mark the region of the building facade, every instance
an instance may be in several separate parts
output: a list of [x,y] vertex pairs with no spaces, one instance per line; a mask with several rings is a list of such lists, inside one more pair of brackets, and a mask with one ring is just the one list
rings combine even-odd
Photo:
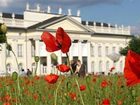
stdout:
[[[74,59],[78,59],[82,61],[86,66],[89,73],[105,72],[107,74],[112,66],[114,66],[113,61],[107,57],[113,53],[119,53],[120,48],[126,46],[131,37],[130,31],[130,27],[128,27],[113,25],[107,23],[87,21],[83,21],[80,15],[80,11],[78,10],[76,15],[72,15],[70,8],[67,15],[62,15],[62,10],[63,9],[59,8],[58,13],[51,13],[51,8],[49,5],[47,11],[42,11],[38,4],[36,9],[30,9],[29,4],[27,4],[26,9],[23,14],[24,15],[19,14],[9,13],[0,13],[0,23],[5,23],[8,28],[7,36],[8,42],[12,47],[18,59],[18,67],[26,69],[34,70],[36,65],[34,60],[34,56],[39,56],[40,60],[39,59],[37,74],[42,75],[47,74],[53,72],[55,68],[53,68],[51,62],[50,53],[45,50],[45,44],[41,40],[41,36],[44,31],[48,31],[54,35],[58,27],[62,27],[68,34],[72,40],[72,44],[70,48],[69,54],[70,60]],[[17,66],[16,61],[13,54],[5,49],[5,44],[1,44],[0,59],[0,70],[17,71]],[[124,58],[122,55],[119,60],[115,64],[116,72],[123,72],[124,62]],[[60,51],[55,52],[58,57],[58,63],[60,64],[66,62],[66,55]]]

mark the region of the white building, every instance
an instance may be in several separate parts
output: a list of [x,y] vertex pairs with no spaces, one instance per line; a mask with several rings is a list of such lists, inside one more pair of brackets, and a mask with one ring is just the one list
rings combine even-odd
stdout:
[[[60,8],[57,13],[51,13],[51,8],[52,7],[48,6],[48,10],[42,11],[38,4],[36,9],[30,9],[29,4],[27,4],[26,9],[22,15],[11,13],[0,13],[0,23],[5,23],[8,27],[7,37],[8,39],[8,43],[10,43],[18,59],[19,67],[25,69],[29,68],[30,69],[34,69],[35,65],[34,57],[35,55],[40,57],[38,68],[38,74],[44,74],[52,72],[50,53],[45,50],[45,46],[40,37],[43,31],[50,31],[54,36],[58,27],[62,27],[68,34],[71,38],[73,42],[69,52],[70,59],[80,59],[83,63],[87,65],[87,69],[89,73],[94,72],[103,72],[108,73],[110,68],[113,66],[113,62],[106,56],[112,53],[119,53],[120,48],[125,46],[131,37],[130,31],[130,27],[119,26],[106,23],[89,21],[83,21],[80,15],[79,9],[76,16],[72,15],[70,8],[67,15],[62,15],[62,9]],[[10,69],[17,70],[17,67],[15,59],[12,53],[5,50],[4,44],[2,44],[2,51],[0,51],[0,70]],[[124,57],[120,57],[119,61],[115,64],[117,72],[122,72],[124,65]],[[58,56],[58,60],[59,64],[64,63],[67,57],[59,51],[55,52]],[[6,58],[5,56],[6,53]]]

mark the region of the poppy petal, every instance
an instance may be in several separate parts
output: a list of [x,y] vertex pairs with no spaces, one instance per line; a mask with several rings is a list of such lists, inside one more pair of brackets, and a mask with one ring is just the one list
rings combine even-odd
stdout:
[[129,50],[127,55],[126,58],[125,62],[124,75],[127,81],[127,86],[131,86],[135,84],[140,83],[140,55],[130,50]]
[[58,43],[56,42],[55,37],[48,32],[46,31],[47,32],[43,32],[42,36],[41,34],[41,39],[42,39],[46,46],[46,50],[49,52],[53,52],[58,50],[61,48],[58,47]]
[[56,39],[61,46],[61,50],[63,53],[67,53],[68,52],[71,45],[71,40],[67,33],[62,29],[64,28],[59,27],[57,30],[56,35]]
[[62,64],[60,65],[58,65],[57,68],[59,71],[64,72],[69,72],[70,71],[70,67],[66,65]]

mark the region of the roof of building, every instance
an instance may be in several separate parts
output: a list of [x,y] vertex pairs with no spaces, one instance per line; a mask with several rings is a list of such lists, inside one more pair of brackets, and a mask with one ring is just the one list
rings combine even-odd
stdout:
[[[5,18],[12,18],[12,13],[2,13],[2,17]],[[16,16],[13,18],[18,19],[24,19],[24,16],[21,14],[13,14]]]
[[28,28],[28,29],[32,29],[37,28],[42,25],[51,23],[52,22],[61,18],[65,17],[66,15],[58,17],[53,17],[51,18],[38,23],[29,27]]
[[65,15],[57,17],[53,17],[49,19],[43,21],[29,27],[27,28],[30,29],[34,29],[38,28],[39,29],[43,29],[48,26],[55,24],[66,19],[70,20],[71,21],[78,26],[85,30],[85,32],[90,33],[94,33],[92,32],[94,31],[89,28],[85,26],[79,22],[69,16]]
[[[103,23],[103,27],[109,27],[109,24],[105,23],[98,22],[88,21],[82,21],[82,24],[85,25],[86,25],[86,24],[90,26],[94,26],[94,22],[96,26],[102,26]],[[110,27],[114,27],[116,26],[110,25]]]

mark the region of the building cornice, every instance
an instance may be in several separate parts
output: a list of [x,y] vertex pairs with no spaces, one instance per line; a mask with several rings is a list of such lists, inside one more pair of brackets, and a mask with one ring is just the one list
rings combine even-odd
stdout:
[[133,37],[133,35],[129,35],[121,34],[116,34],[104,33],[94,33],[90,36],[98,36],[109,37],[107,36],[114,37],[131,37],[129,38]]

